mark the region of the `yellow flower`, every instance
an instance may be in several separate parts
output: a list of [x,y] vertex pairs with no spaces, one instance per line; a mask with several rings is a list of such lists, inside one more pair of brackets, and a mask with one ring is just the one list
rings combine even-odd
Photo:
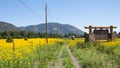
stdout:
[[6,56],[6,60],[11,60],[10,56]]
[[30,62],[28,62],[28,65],[30,65]]
[[[47,44],[46,41],[46,39],[44,38],[30,38],[32,39],[28,39],[26,42],[24,39],[14,39],[14,43],[15,51],[13,51],[13,43],[8,43],[7,44],[6,39],[0,39],[0,59],[7,60],[11,60],[13,57],[13,55],[16,60],[16,58],[21,60],[25,58],[27,58],[23,56],[28,54],[32,55],[34,55],[30,53],[32,52],[37,49],[35,48],[38,46],[43,46]],[[62,39],[52,38],[48,38],[48,44],[53,44],[57,42],[63,42],[63,40]]]
[[30,54],[31,52],[31,50],[26,50],[26,53]]

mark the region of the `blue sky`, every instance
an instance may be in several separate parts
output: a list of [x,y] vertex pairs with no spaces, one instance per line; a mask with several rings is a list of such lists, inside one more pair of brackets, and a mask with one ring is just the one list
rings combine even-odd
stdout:
[[19,2],[19,0],[0,0],[0,21],[3,21],[11,23],[19,27],[20,26],[36,25],[37,24],[44,23],[45,18],[44,17],[44,4],[47,3],[48,5],[48,21],[51,22],[58,22],[64,24],[69,24],[75,26],[80,29],[84,31],[88,31],[85,29],[84,30],[84,26],[90,26],[88,25],[97,26],[108,26],[113,25],[117,26],[117,29],[114,30],[119,31],[120,31],[120,0],[21,0],[25,3],[39,15],[40,16],[37,16],[27,9],[24,5]]

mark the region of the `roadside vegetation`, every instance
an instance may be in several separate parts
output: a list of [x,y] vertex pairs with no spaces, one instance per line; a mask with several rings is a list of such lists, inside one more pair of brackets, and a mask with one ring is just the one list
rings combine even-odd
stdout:
[[62,67],[60,68],[75,68],[75,66],[74,66],[72,61],[69,55],[66,44],[63,48],[63,52],[61,56],[62,60]]
[[[55,60],[62,45],[62,41],[61,39],[57,40],[59,39],[49,39],[49,40],[48,44],[45,43],[45,39],[28,39],[27,41],[23,39],[14,39],[14,43],[6,42],[4,38],[3,40],[0,40],[0,51],[1,49],[0,54],[0,68],[36,68],[34,67],[39,68],[46,68],[46,65],[47,67],[49,61],[54,60]],[[13,50],[13,46],[14,44],[14,48]]]
[[72,61],[68,51],[67,46],[69,46],[69,48],[72,54],[77,60],[82,68],[120,68],[120,43],[120,39],[119,39],[112,41],[107,42],[103,41],[92,42],[84,43],[84,38],[66,39],[50,38],[48,40],[48,45],[46,42],[45,38],[32,38],[30,39],[26,39],[28,40],[22,39],[11,39],[14,41],[10,42],[7,42],[6,39],[1,39],[0,42],[0,68],[53,68],[57,67],[64,68],[75,68],[75,66]]
[[120,68],[120,52],[119,48],[120,50],[120,45],[119,41],[120,39],[116,39],[118,40],[107,42],[93,42],[83,43],[79,42],[75,44],[77,45],[71,46],[70,47],[70,48],[76,58],[78,58],[79,62],[80,65],[81,63],[82,68]]

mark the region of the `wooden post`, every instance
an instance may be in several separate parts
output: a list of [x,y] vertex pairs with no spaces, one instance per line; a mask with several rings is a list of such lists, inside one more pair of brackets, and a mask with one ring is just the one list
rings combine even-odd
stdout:
[[114,33],[113,32],[113,26],[110,26],[110,34]]
[[13,53],[15,50],[15,45],[14,38],[12,44],[13,42]]
[[112,40],[113,36],[112,38],[113,30],[113,26],[110,26],[110,40]]
[[89,33],[91,36],[92,32],[92,26],[89,26]]

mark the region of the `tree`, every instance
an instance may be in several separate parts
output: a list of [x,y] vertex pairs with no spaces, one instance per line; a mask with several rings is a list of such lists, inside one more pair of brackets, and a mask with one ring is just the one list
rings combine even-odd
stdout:
[[0,39],[2,39],[1,33],[0,35]]
[[13,40],[11,36],[9,34],[6,41],[7,42],[13,42]]

